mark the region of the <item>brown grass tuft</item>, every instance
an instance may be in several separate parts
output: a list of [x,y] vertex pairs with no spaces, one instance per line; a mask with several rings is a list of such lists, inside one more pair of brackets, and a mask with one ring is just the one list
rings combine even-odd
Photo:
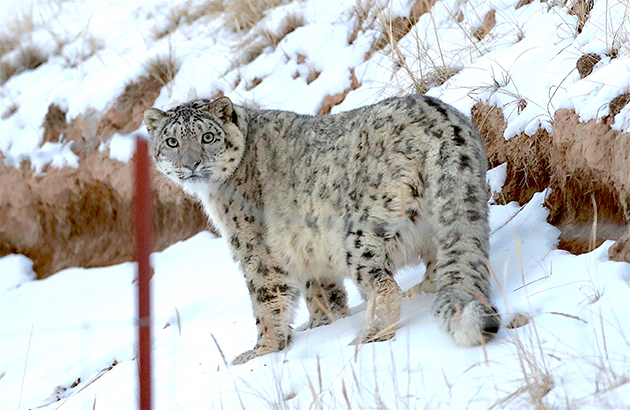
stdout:
[[256,77],[245,87],[248,91],[254,88],[259,85],[262,81],[262,79]]
[[38,47],[30,46],[22,49],[19,55],[18,62],[20,69],[25,70],[32,70],[37,68],[46,62],[47,58]]
[[289,34],[296,30],[296,29],[305,25],[305,20],[303,15],[295,13],[288,13],[283,19],[280,24],[278,30],[273,32],[269,30],[265,30],[263,33],[263,36],[267,37],[270,45],[275,49],[278,45],[282,39],[283,39]]
[[163,86],[164,86],[171,82],[175,77],[180,67],[180,63],[174,56],[172,52],[171,53],[164,55],[154,57],[148,60],[145,64],[145,68],[149,75],[156,80]]
[[225,2],[225,6],[226,22],[234,31],[239,33],[243,32],[246,33],[259,23],[263,19],[265,11],[279,6],[286,3],[286,0],[231,0]]
[[14,102],[13,101],[1,115],[2,120],[3,119],[7,119],[17,112],[18,108],[19,109],[18,105]]
[[170,9],[166,18],[167,22],[164,26],[154,30],[154,39],[160,39],[174,32],[183,24],[189,25],[202,18],[206,17],[211,18],[216,17],[225,11],[224,1],[218,0],[207,0],[200,3],[192,4],[190,0]]
[[3,85],[11,77],[24,71],[36,69],[47,61],[48,58],[44,54],[38,47],[32,46],[27,46],[20,49],[15,59],[3,59],[0,67],[1,73],[0,81]]
[[431,69],[419,79],[416,79],[416,85],[415,83],[416,92],[421,93],[426,93],[429,89],[433,87],[437,87],[443,84],[447,81],[453,76],[461,71],[461,68],[454,68],[439,66]]
[[7,81],[18,72],[18,68],[17,65],[8,61],[3,60],[0,64],[0,84],[4,84]]
[[5,55],[18,48],[22,43],[22,39],[31,35],[35,28],[35,23],[33,17],[32,7],[30,8],[24,8],[24,10],[7,19],[3,19],[2,24],[3,28],[2,39],[0,42],[0,57],[4,57]]
[[516,9],[518,9],[527,5],[531,4],[534,1],[532,0],[519,0],[518,5],[517,3]]
[[241,57],[233,64],[233,68],[242,65],[248,64],[256,59],[263,53],[265,49],[269,47],[275,50],[279,43],[289,34],[299,27],[304,26],[305,20],[302,15],[295,13],[288,13],[281,22],[277,30],[271,30],[267,28],[263,29],[254,29],[244,38],[238,47],[241,51]]
[[594,5],[594,0],[574,0],[572,6],[569,11],[569,14],[575,15],[578,20],[579,24],[577,28],[577,32],[580,33],[589,17],[591,11]]
[[241,53],[238,59],[233,63],[231,68],[233,69],[250,63],[259,57],[269,45],[265,41],[263,37],[261,37],[249,42],[241,44]]

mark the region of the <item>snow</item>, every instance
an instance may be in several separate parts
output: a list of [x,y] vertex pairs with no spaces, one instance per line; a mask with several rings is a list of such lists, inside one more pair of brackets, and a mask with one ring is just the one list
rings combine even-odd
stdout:
[[500,165],[487,172],[487,183],[489,186],[492,194],[500,192],[505,182],[507,175],[507,162]]
[[[524,205],[490,203],[491,257],[494,302],[506,324],[524,314],[531,322],[516,329],[501,328],[496,339],[483,347],[460,349],[439,331],[431,314],[432,294],[404,299],[402,327],[392,341],[356,347],[349,345],[361,327],[365,306],[353,284],[347,282],[352,316],[314,330],[302,330],[308,316],[303,300],[296,317],[294,342],[287,350],[235,367],[225,364],[255,344],[256,332],[247,289],[224,241],[204,232],[153,255],[153,338],[155,407],[159,409],[258,408],[534,408],[539,401],[549,408],[624,408],[630,405],[630,301],[630,264],[608,261],[610,241],[579,257],[557,249],[559,231],[546,222],[545,190]],[[181,64],[175,79],[163,88],[154,106],[165,109],[196,97],[209,98],[220,90],[236,102],[315,115],[324,97],[344,92],[350,87],[352,70],[361,85],[331,110],[334,114],[412,90],[412,80],[389,46],[372,54],[368,52],[380,29],[378,20],[360,20],[353,0],[334,1],[310,0],[293,2],[268,12],[258,27],[276,31],[287,13],[302,13],[306,22],[252,61],[239,65],[247,36],[229,31],[220,16],[181,23],[171,34],[157,39],[156,33],[172,24],[168,14],[180,7],[195,9],[201,2],[67,2],[45,6],[39,1],[2,10],[3,27],[12,14],[33,11],[35,29],[30,40],[49,57],[43,66],[12,76],[0,89],[1,130],[0,147],[6,165],[17,166],[26,158],[38,174],[49,167],[78,166],[80,160],[65,142],[41,144],[44,118],[51,102],[67,110],[67,118],[108,110],[127,84],[146,74],[146,63],[155,56],[172,55]],[[427,94],[443,99],[467,114],[477,101],[501,107],[508,123],[504,138],[550,128],[556,108],[575,109],[582,122],[607,116],[609,100],[630,90],[629,10],[626,1],[596,0],[589,20],[578,34],[576,17],[558,3],[535,1],[516,10],[516,0],[438,1],[397,45],[412,72],[425,75],[442,66],[459,70],[442,85],[431,85]],[[3,408],[135,408],[137,397],[135,350],[135,269],[132,263],[93,269],[68,269],[36,282],[30,260],[20,255],[1,257],[0,398]],[[117,134],[99,147],[115,159],[128,162],[133,153],[133,137]],[[408,15],[412,0],[376,1],[366,14],[378,18],[379,9],[391,17]],[[596,53],[602,57],[590,76],[580,80],[574,65],[583,53]],[[490,9],[496,10],[496,28],[480,42],[470,35]],[[423,264],[402,270],[396,278],[405,290],[422,280]],[[486,174],[491,192],[499,192],[506,179],[506,163]],[[630,105],[615,116],[613,129],[630,133]],[[308,85],[306,79],[314,70],[320,75]],[[537,398],[532,383],[548,394]],[[147,135],[143,128],[133,134]]]
[[[526,205],[491,205],[491,262],[496,276],[494,302],[507,324],[517,313],[531,315],[534,322],[517,330],[501,329],[496,340],[484,347],[460,349],[438,330],[430,312],[433,294],[404,299],[402,325],[393,341],[356,347],[348,345],[360,329],[365,308],[355,288],[349,288],[352,316],[315,330],[297,330],[291,348],[234,368],[224,363],[254,345],[256,334],[246,287],[224,241],[205,232],[153,255],[154,340],[155,408],[240,408],[240,400],[250,409],[265,408],[290,396],[295,396],[285,403],[292,408],[307,408],[315,401],[343,406],[345,389],[351,403],[371,409],[380,399],[390,408],[403,405],[415,408],[486,408],[522,387],[530,375],[522,370],[519,355],[525,355],[551,374],[557,386],[546,396],[547,404],[560,405],[568,398],[574,403],[587,403],[603,407],[606,400],[622,405],[628,385],[620,385],[618,393],[606,399],[595,391],[600,371],[616,377],[627,377],[630,308],[627,296],[630,265],[607,260],[608,242],[589,254],[577,256],[555,249],[559,231],[545,222],[549,211],[542,206],[545,194],[540,192]],[[2,297],[2,362],[0,387],[3,405],[15,409],[21,392],[21,408],[87,408],[95,401],[104,408],[131,408],[135,405],[134,322],[134,264],[130,263],[99,269],[68,269],[42,281],[27,281]],[[420,281],[424,266],[405,269],[398,278],[403,290]],[[527,394],[518,395],[508,409],[527,403]],[[296,326],[308,319],[302,302]],[[15,270],[7,260],[2,258],[3,282],[6,269]]]
[[0,259],[0,271],[1,275],[0,280],[0,294],[3,296],[10,291],[19,287],[25,283],[36,279],[36,276],[32,269],[33,263],[31,260],[22,255],[13,254],[4,257]]
[[122,162],[128,162],[132,158],[135,148],[135,135],[133,136],[116,134],[107,142],[98,149],[102,150],[108,148],[110,153],[110,158],[115,159]]

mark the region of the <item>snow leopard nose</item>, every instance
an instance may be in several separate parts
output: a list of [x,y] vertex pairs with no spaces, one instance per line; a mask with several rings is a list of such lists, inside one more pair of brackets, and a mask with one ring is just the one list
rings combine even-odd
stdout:
[[197,168],[201,162],[201,160],[199,159],[192,159],[183,163],[183,166],[188,169],[192,172],[194,172]]

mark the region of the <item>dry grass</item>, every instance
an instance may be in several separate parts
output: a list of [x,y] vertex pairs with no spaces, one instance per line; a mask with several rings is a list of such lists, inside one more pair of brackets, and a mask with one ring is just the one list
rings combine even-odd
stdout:
[[[384,36],[375,42],[374,48],[378,49],[386,44],[393,46],[401,39],[409,33],[414,25],[418,22],[419,18],[426,13],[430,13],[431,9],[437,0],[416,0],[412,8],[408,17],[398,17],[394,19],[382,13],[380,20]],[[383,45],[382,43],[384,39],[385,43]]]
[[[462,69],[458,67],[449,67],[442,56],[439,61],[431,57],[429,52],[430,46],[423,37],[417,34],[414,35],[415,41],[415,50],[406,49],[402,51],[398,44],[399,39],[396,33],[393,26],[384,26],[389,38],[389,42],[392,61],[396,71],[401,68],[404,69],[413,90],[403,89],[399,91],[406,93],[412,91],[416,93],[423,94],[427,92],[429,88],[442,85],[450,78]],[[408,64],[409,57],[416,62],[418,68],[413,68]],[[401,84],[407,84],[404,80]],[[403,85],[404,88],[409,85]]]
[[164,86],[171,82],[175,77],[180,67],[180,63],[172,51],[167,54],[154,57],[148,60],[144,65],[147,72],[151,77],[160,82],[161,85]]
[[189,25],[202,18],[206,17],[211,18],[218,16],[226,10],[223,0],[209,0],[194,4],[189,0],[170,9],[166,17],[166,24],[154,30],[154,39],[160,39],[174,32],[183,24]]
[[594,5],[594,0],[573,0],[569,13],[575,15],[578,20],[578,24],[577,31],[579,33],[581,32],[589,17],[591,11]]
[[52,1],[48,3],[34,4],[27,6],[3,19],[0,46],[0,58],[2,59],[0,69],[0,83],[4,83],[14,75],[37,68],[48,60],[49,55],[33,43],[33,32],[38,29],[45,28],[45,23],[41,23],[53,17],[60,7],[60,2]]
[[43,64],[47,61],[47,58],[42,51],[42,50],[37,47],[33,46],[27,46],[29,47],[22,48],[19,54],[18,60],[18,64],[19,70],[31,70],[36,68]]
[[257,58],[268,48],[275,49],[284,38],[299,27],[304,26],[305,20],[303,15],[295,13],[288,13],[283,19],[276,30],[272,30],[266,27],[252,30],[246,35],[238,46],[240,53],[240,58],[233,64],[233,68],[248,64]]
[[[401,94],[414,93],[426,93],[429,89],[443,84],[460,71],[461,67],[446,63],[449,59],[444,55],[434,23],[432,29],[436,31],[438,42],[437,47],[428,40],[427,34],[413,28],[424,14],[431,14],[435,0],[418,0],[413,3],[409,16],[392,18],[388,8],[377,5],[371,0],[357,0],[356,5],[352,11],[351,16],[354,22],[354,29],[348,41],[353,42],[361,31],[376,29],[383,33],[378,36],[366,54],[365,59],[369,60],[374,52],[388,53],[392,62],[392,74],[396,80],[396,91]],[[479,52],[474,44],[478,41],[468,27],[464,27],[461,23],[462,16],[454,14],[451,17],[464,33],[470,44],[470,49],[461,50],[463,56]],[[488,20],[488,26],[482,35],[486,35],[491,29],[493,13],[489,13]],[[400,41],[405,36],[413,42],[406,41],[403,47]]]
[[3,119],[7,119],[17,112],[18,108],[19,109],[18,105],[14,102],[10,103],[4,112],[2,112],[1,117]]
[[353,23],[353,31],[348,40],[349,44],[353,44],[357,38],[359,33],[374,27],[377,18],[377,14],[374,9],[375,6],[371,0],[356,0],[356,4],[350,11],[349,16]]
[[[501,72],[497,73],[492,68],[492,84],[474,87],[470,89],[468,94],[473,98],[482,93],[489,93],[491,97],[494,93],[506,95],[512,99],[501,108],[506,109],[510,108],[520,114],[527,106],[529,102],[535,104],[535,102],[527,99],[521,94],[508,71],[501,67]],[[553,121],[552,114],[550,112],[547,120],[550,124]],[[509,88],[514,87],[514,92]]]
[[383,49],[388,45],[395,44],[408,33],[422,15],[430,11],[436,0],[416,0],[411,9],[409,16],[405,17],[392,17],[387,7],[376,3],[372,0],[357,0],[350,12],[350,17],[354,23],[353,30],[348,40],[351,45],[354,42],[360,33],[374,29],[381,31],[381,34],[377,37],[368,51],[365,58],[367,60],[376,52]]
[[2,25],[2,41],[0,41],[0,57],[2,57],[19,47],[23,38],[30,36],[36,26],[33,17],[32,9],[25,8],[22,12],[15,15],[9,19],[3,20]]
[[266,38],[271,47],[276,48],[282,39],[286,37],[290,33],[296,30],[297,28],[305,25],[305,20],[303,15],[295,13],[289,13],[284,17],[279,26],[277,30],[273,31],[268,29],[262,31],[262,36]]
[[3,84],[15,75],[28,70],[32,70],[37,68],[46,62],[48,58],[42,51],[40,48],[33,46],[28,46],[18,49],[17,54],[13,59],[6,58],[2,60],[0,68],[0,83]]
[[225,2],[225,17],[227,25],[234,31],[240,33],[246,33],[258,24],[264,17],[265,11],[289,2],[286,0],[230,0]]
[[4,84],[7,81],[14,75],[18,72],[18,68],[17,65],[11,62],[3,60],[0,64],[0,84]]
[[527,402],[536,410],[546,410],[549,408],[544,398],[555,386],[554,378],[551,371],[539,337],[535,322],[533,319],[526,331],[527,336],[521,336],[517,333],[511,333],[511,341],[516,351],[518,361],[523,378],[523,385],[495,403],[491,408],[498,407],[502,407],[506,404],[518,398]]

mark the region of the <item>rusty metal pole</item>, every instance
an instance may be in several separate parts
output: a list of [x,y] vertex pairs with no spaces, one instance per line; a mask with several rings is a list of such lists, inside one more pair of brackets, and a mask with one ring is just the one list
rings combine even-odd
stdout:
[[150,281],[152,274],[150,263],[150,256],[153,246],[152,232],[153,224],[148,149],[148,144],[146,139],[136,136],[136,150],[133,157],[135,173],[135,191],[133,199],[133,214],[135,238],[135,259],[137,263],[138,273],[137,279],[138,285],[138,360],[140,396],[140,410],[150,410],[152,406],[151,345],[151,318]]

